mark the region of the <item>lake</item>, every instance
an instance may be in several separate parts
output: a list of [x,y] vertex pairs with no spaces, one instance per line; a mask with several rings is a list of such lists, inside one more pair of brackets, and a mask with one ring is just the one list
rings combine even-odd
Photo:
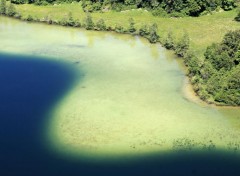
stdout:
[[217,107],[203,103],[194,95],[189,87],[181,61],[168,51],[159,45],[149,44],[145,39],[112,33],[88,31],[80,29],[23,22],[5,17],[0,17],[0,137],[1,141],[0,150],[0,175],[7,175],[123,175],[240,175],[240,108]]

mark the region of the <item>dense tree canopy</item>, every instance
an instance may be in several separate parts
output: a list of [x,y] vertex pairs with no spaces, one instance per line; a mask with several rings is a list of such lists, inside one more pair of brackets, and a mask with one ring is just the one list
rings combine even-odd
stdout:
[[173,16],[180,16],[185,15],[194,16],[198,16],[203,13],[212,12],[210,11],[218,10],[221,8],[225,10],[230,10],[236,7],[236,0],[11,0],[12,3],[20,4],[27,3],[34,3],[39,5],[49,3],[71,2],[74,1],[81,1],[83,6],[84,10],[89,12],[102,10],[102,11],[111,9],[118,11],[129,9],[144,8],[152,11],[154,15],[163,15],[170,14]]
[[210,102],[214,101],[220,104],[235,105],[240,105],[240,30],[235,31],[231,31],[226,34],[222,42],[217,44],[213,44],[206,49],[205,55],[205,59],[202,64],[197,58],[193,57],[189,57],[186,61],[189,68],[190,73],[192,77],[192,83],[195,84],[195,91],[197,91],[201,98]]

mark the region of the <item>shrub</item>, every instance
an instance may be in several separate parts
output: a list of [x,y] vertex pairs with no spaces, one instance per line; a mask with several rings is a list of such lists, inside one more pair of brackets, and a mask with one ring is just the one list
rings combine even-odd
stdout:
[[0,3],[0,14],[1,14],[5,15],[6,13],[7,6],[6,5],[6,0],[1,0]]
[[125,31],[123,27],[120,25],[118,23],[115,27],[115,31],[119,33],[124,33]]
[[94,29],[94,25],[91,15],[88,13],[85,19],[85,28],[88,30],[93,30]]
[[28,21],[34,21],[34,18],[30,15],[29,14],[25,20]]
[[166,11],[162,8],[158,8],[153,10],[152,11],[152,15],[154,16],[167,17],[168,17],[168,15]]
[[177,44],[175,50],[175,52],[178,56],[183,57],[186,55],[189,48],[190,41],[189,36],[186,32]]
[[129,22],[129,26],[128,30],[130,33],[134,33],[136,31],[135,24],[135,23],[132,17],[131,19],[130,17]]
[[24,4],[28,2],[27,0],[10,0],[11,3],[18,4]]
[[150,26],[148,39],[150,43],[155,43],[159,41],[159,34],[158,36],[157,31],[158,27],[156,23],[155,23],[151,26]]
[[18,12],[16,12],[17,13],[13,16],[16,17],[14,18],[21,19],[22,15]]
[[102,30],[102,31],[106,30],[106,25],[104,20],[102,19],[98,20],[98,22],[96,24],[96,29],[98,30]]
[[235,18],[236,21],[240,22],[240,11],[239,9],[237,16]]
[[16,13],[16,8],[15,7],[11,2],[9,6],[7,9],[7,15],[10,16],[14,16]]
[[172,50],[175,49],[175,43],[172,31],[170,31],[170,33],[169,31],[166,39],[164,43],[164,46],[168,49]]
[[139,35],[142,36],[147,37],[149,34],[149,27],[146,25],[142,25],[144,26],[140,27],[139,31]]

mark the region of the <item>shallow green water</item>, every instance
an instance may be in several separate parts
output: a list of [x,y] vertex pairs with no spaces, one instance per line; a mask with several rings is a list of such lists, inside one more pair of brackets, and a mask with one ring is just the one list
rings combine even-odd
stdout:
[[84,73],[84,78],[80,80],[75,85],[54,108],[47,124],[47,135],[49,146],[61,153],[68,155],[92,157],[119,157],[127,155],[140,155],[163,152],[181,149],[209,149],[240,150],[240,108],[218,108],[193,101],[183,91],[185,77],[180,65],[172,55],[159,45],[151,45],[140,38],[101,32],[93,32],[76,29],[38,24],[30,24],[6,18],[0,18],[0,52],[20,54],[27,54],[37,56],[49,56],[54,60],[62,60],[67,63],[77,64],[76,69]]

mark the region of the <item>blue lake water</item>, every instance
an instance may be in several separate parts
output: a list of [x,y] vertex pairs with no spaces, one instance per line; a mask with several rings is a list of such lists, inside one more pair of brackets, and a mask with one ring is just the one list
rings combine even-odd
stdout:
[[96,32],[39,24],[31,24],[3,17],[0,17],[0,176],[93,176],[97,175],[110,176],[153,176],[171,175],[191,176],[240,175],[240,158],[239,153],[240,135],[240,108],[219,108],[206,105],[185,96],[182,90],[185,75],[175,58],[159,45],[151,45],[141,38],[115,34]]
[[48,149],[44,135],[44,129],[48,116],[50,110],[63,94],[67,92],[76,79],[76,75],[74,72],[74,65],[53,62],[44,60],[40,58],[27,58],[23,56],[9,55],[1,54],[0,57],[0,150],[0,175],[9,176],[7,175],[26,176],[49,176],[56,175],[60,176],[73,175],[106,175],[164,175],[240,175],[240,170],[239,165],[240,159],[234,155],[222,152],[191,153],[181,153],[149,156],[145,158],[141,157],[134,161],[126,160],[112,163],[103,161],[99,163],[75,159],[69,159],[55,153]]

